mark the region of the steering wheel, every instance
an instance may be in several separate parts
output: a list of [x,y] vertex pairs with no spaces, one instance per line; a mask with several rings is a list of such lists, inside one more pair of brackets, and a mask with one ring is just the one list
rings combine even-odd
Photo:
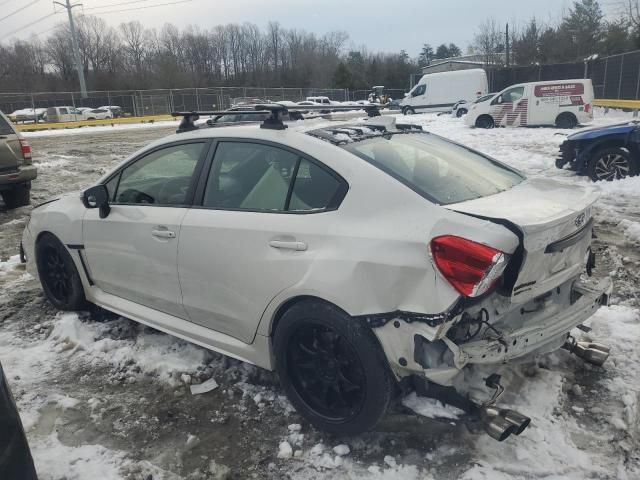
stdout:
[[189,186],[189,179],[181,177],[179,178],[175,178],[168,181],[162,185],[158,193],[158,199],[160,203],[169,204],[179,204],[184,203]]
[[118,201],[123,203],[144,204],[152,204],[156,203],[153,197],[145,193],[135,189],[127,189],[118,195]]

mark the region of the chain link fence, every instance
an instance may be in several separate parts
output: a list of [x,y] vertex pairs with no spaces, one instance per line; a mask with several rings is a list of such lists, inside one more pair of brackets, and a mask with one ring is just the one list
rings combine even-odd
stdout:
[[243,99],[250,99],[254,101],[301,101],[311,96],[326,96],[335,101],[344,101],[353,100],[353,94],[347,89],[299,88],[226,87],[107,91],[89,91],[84,99],[79,92],[0,93],[0,110],[8,114],[20,109],[44,108],[62,106],[97,108],[103,106],[120,106],[125,115],[134,116],[160,115],[178,111],[226,109]]
[[533,81],[560,80],[579,78],[590,78],[593,82],[595,97],[601,99],[612,99],[633,100],[640,99],[640,50],[611,56],[570,63],[525,66],[486,68],[491,92],[498,92],[513,84]]

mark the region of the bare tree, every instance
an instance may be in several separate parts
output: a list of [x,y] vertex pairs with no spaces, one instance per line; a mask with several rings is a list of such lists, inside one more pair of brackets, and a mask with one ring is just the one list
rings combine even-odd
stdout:
[[481,55],[485,64],[502,64],[502,53],[504,50],[504,43],[503,34],[495,19],[491,18],[481,24],[477,33],[474,38],[474,50]]

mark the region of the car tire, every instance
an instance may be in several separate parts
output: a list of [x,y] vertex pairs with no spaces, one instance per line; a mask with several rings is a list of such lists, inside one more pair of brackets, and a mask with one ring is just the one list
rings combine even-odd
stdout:
[[285,312],[278,323],[274,336],[274,349],[276,360],[276,367],[282,386],[288,397],[299,413],[318,429],[339,435],[356,435],[372,429],[386,413],[394,391],[395,381],[379,343],[369,328],[332,305],[319,301],[310,300],[297,303]]
[[65,246],[53,235],[49,233],[45,233],[38,239],[35,249],[36,263],[41,284],[48,300],[59,310],[72,311],[83,310],[88,306],[81,279],[69,252]]
[[568,113],[561,113],[556,119],[555,124],[556,128],[563,129],[572,129],[577,126],[578,122],[574,114]]
[[30,204],[30,185],[21,185],[10,190],[2,191],[2,197],[5,204],[8,209],[12,209],[28,205]]
[[481,128],[488,129],[494,128],[495,124],[494,120],[492,119],[494,118],[489,115],[482,115],[476,119],[475,125],[477,128]]
[[403,114],[406,115],[413,115],[415,114],[415,110],[413,108],[409,107],[405,107],[403,110]]
[[456,117],[459,118],[468,113],[467,109],[463,108],[459,108],[456,112]]
[[594,182],[603,180],[610,181],[637,175],[640,168],[638,160],[631,156],[630,152],[620,147],[610,147],[598,150],[592,155],[587,164],[587,174]]

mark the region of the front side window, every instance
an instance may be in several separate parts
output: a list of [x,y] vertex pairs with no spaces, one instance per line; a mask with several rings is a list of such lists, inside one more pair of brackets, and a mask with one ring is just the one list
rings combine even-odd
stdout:
[[391,136],[379,137],[344,145],[344,148],[371,163],[400,181],[423,196],[437,204],[451,204],[495,194],[508,189],[523,181],[524,177],[516,171],[496,161],[431,134],[396,134]]
[[[205,148],[206,143],[190,143],[181,145],[176,145],[157,150],[139,159],[122,170],[114,196],[116,203],[129,204],[180,205],[185,204],[196,166]],[[112,180],[107,183],[107,190],[113,189]]]
[[268,145],[245,142],[221,142],[217,148],[214,160],[204,193],[203,206],[212,208],[278,212],[289,211],[312,211],[323,210],[334,204],[341,187],[340,181],[323,167],[309,161],[290,151]]
[[510,89],[501,94],[502,103],[512,103],[518,101],[523,97],[524,91],[524,87],[516,87],[511,89]]
[[426,91],[426,84],[420,84],[422,85],[418,85],[414,91],[412,96],[419,96],[423,95]]

